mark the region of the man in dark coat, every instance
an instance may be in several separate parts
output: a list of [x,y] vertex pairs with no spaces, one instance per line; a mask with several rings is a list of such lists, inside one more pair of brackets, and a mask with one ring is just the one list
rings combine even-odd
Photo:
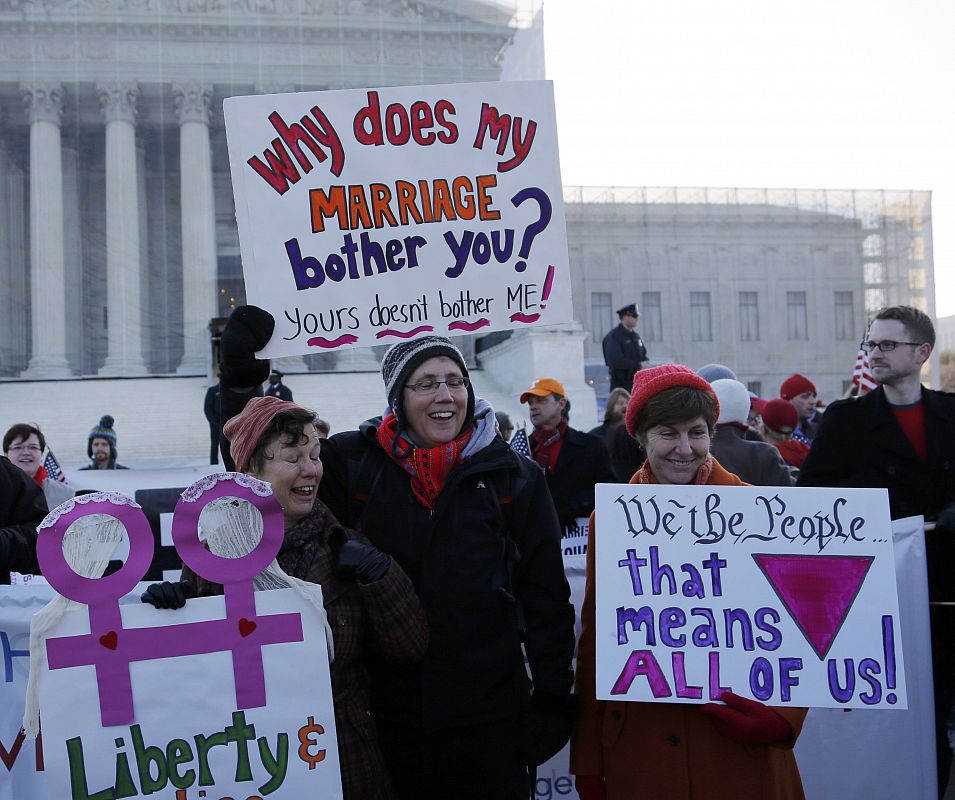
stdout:
[[923,515],[927,521],[926,530],[926,556],[928,572],[934,679],[939,787],[940,798],[945,792],[952,755],[945,726],[955,697],[955,527],[955,395],[924,388],[920,382],[921,367],[929,358],[935,343],[934,325],[924,313],[910,306],[892,306],[878,312],[869,329],[869,340],[864,343],[873,377],[881,386],[859,399],[839,401],[828,408],[798,477],[799,486],[887,487],[892,519]]
[[4,456],[0,456],[0,585],[10,585],[12,572],[39,574],[36,552],[37,527],[48,512],[44,494],[38,485],[22,470]]
[[264,393],[267,396],[272,396],[285,401],[292,402],[293,398],[291,390],[282,383],[283,373],[276,369],[272,369],[269,378],[269,384]]
[[623,307],[616,312],[621,322],[604,337],[602,345],[605,362],[609,370],[611,389],[620,388],[630,391],[635,373],[647,365],[647,350],[641,338],[635,329],[639,316],[639,310],[635,302]]
[[577,519],[588,518],[595,505],[595,483],[618,483],[605,443],[596,437],[570,427],[563,415],[567,403],[566,392],[562,384],[551,378],[539,378],[520,397],[520,403],[528,403],[530,418],[534,429],[529,438],[532,456],[544,470],[562,529],[566,531]]

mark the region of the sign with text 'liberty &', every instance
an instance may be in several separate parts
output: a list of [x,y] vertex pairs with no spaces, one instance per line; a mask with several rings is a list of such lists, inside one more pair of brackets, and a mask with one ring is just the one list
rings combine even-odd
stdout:
[[602,484],[597,487],[595,551],[596,576],[597,698],[611,700],[706,703],[730,691],[773,705],[857,708],[907,708],[890,518],[885,490]]
[[247,299],[273,313],[276,333],[261,354],[266,357],[337,351],[350,347],[388,344],[429,332],[451,335],[571,321],[572,308],[552,83],[543,81],[401,87],[236,97],[225,100],[224,109]]

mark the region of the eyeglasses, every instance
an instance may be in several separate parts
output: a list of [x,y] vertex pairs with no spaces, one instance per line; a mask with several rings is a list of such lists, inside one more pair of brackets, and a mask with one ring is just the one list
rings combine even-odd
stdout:
[[425,395],[436,394],[440,385],[446,385],[450,392],[463,388],[467,388],[470,384],[469,378],[464,377],[453,377],[443,381],[426,380],[411,384],[405,384],[405,387],[417,393]]
[[867,354],[877,349],[883,352],[891,352],[897,347],[901,345],[913,346],[918,347],[924,343],[918,342],[899,342],[891,340],[885,340],[880,342],[868,341],[863,342],[861,346],[862,350]]
[[20,444],[16,444],[18,445],[13,445],[8,448],[8,451],[17,452],[25,451],[36,452],[38,453],[42,451],[42,449],[39,445],[31,444],[26,445]]

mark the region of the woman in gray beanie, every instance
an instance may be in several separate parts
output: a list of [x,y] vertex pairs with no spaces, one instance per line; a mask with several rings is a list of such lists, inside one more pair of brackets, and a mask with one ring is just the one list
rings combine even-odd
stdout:
[[[563,571],[557,517],[540,469],[516,453],[496,434],[495,415],[489,404],[475,396],[463,355],[448,338],[429,336],[392,346],[383,357],[382,372],[390,413],[323,442],[324,477],[318,493],[343,524],[361,530],[375,546],[391,555],[411,577],[426,612],[432,640],[424,662],[412,666],[372,665],[372,705],[380,732],[380,742],[399,796],[410,799],[527,798],[529,790],[528,766],[536,766],[560,750],[568,739],[573,714],[571,664],[574,647],[574,616]],[[533,684],[530,691],[521,645],[523,637]]]

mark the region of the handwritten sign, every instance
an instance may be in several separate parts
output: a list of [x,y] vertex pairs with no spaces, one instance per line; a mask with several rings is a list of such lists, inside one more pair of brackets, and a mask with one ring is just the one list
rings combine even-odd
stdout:
[[717,699],[724,690],[776,705],[858,708],[907,708],[890,518],[885,490],[633,485],[597,485],[595,554],[596,584],[597,694],[599,699],[701,703]]
[[[206,797],[341,797],[341,789],[324,620],[309,603],[291,589],[254,593],[252,579],[274,559],[283,538],[282,512],[268,485],[244,475],[225,473],[205,477],[184,492],[173,518],[173,539],[185,562],[207,579],[223,584],[223,597],[197,598],[175,613],[146,606],[120,606],[119,599],[134,587],[152,559],[153,537],[141,509],[129,498],[109,492],[78,497],[56,508],[40,525],[37,552],[44,574],[59,593],[88,607],[67,613],[51,629],[45,641],[46,659],[40,674],[40,701],[50,796],[87,800],[146,796],[162,790],[177,800]],[[129,539],[129,558],[114,575],[89,579],[74,572],[63,556],[63,539],[72,523],[89,514],[105,514],[123,523]],[[246,500],[260,511],[264,527],[260,541],[247,555],[224,559],[204,549],[197,538],[200,511],[212,500],[224,497]],[[301,682],[300,664],[309,663],[309,681]]]
[[460,84],[232,97],[223,102],[247,300],[270,311],[276,319],[275,334],[260,355],[274,357],[391,343],[427,332],[450,335],[570,321],[572,309],[552,85],[546,81]]

